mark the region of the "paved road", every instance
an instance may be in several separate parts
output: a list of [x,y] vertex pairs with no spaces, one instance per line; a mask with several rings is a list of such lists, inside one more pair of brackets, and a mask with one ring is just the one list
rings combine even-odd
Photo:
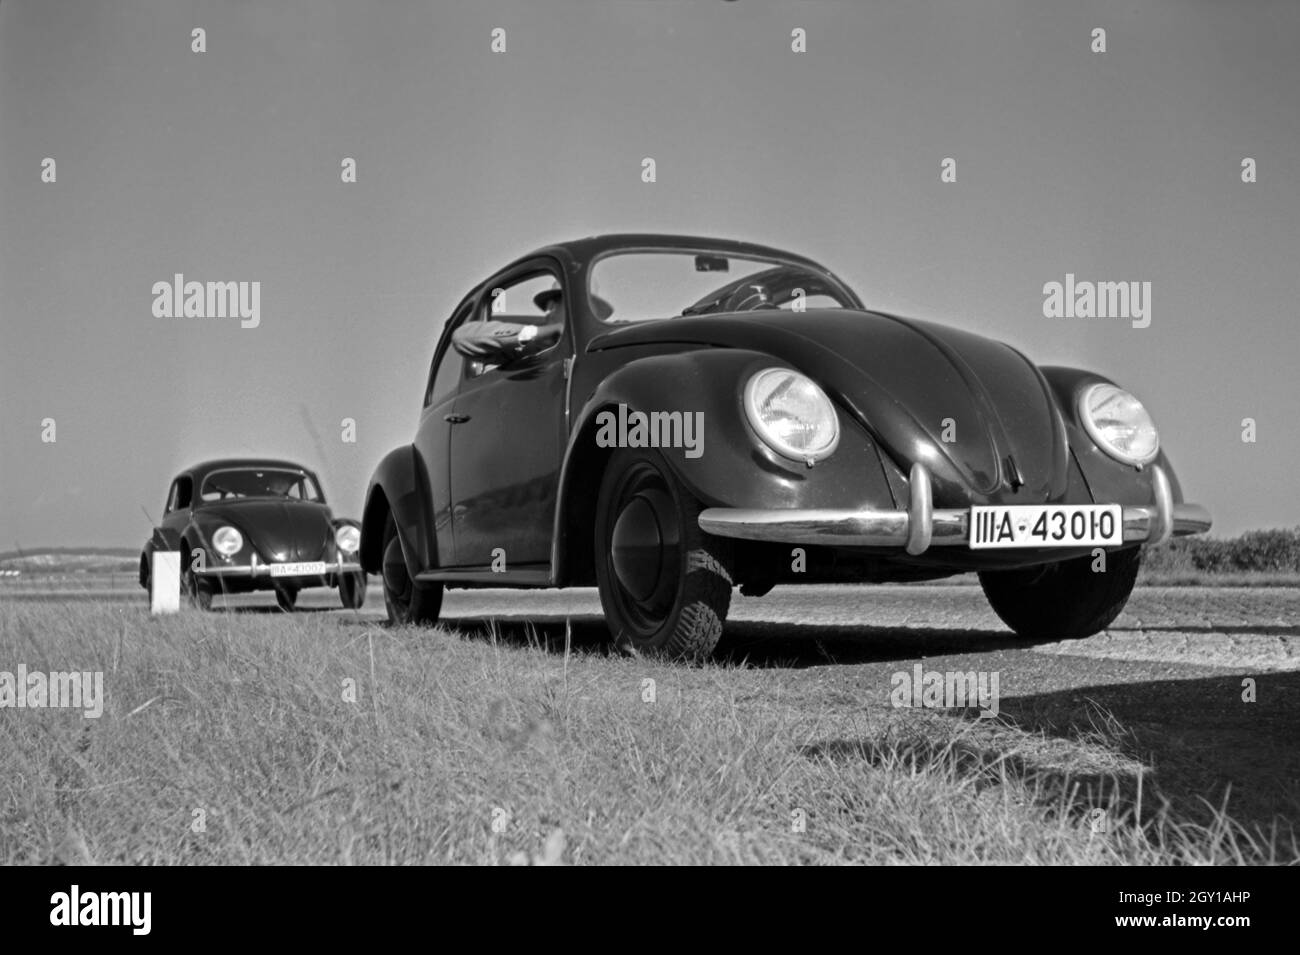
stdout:
[[[816,586],[778,588],[762,599],[734,595],[723,651],[731,656],[785,653],[802,660],[852,659],[981,652],[1020,647],[986,603],[978,586],[958,585],[846,587]],[[1082,658],[1157,662],[1259,671],[1300,671],[1300,588],[1184,587],[1137,589],[1124,612],[1108,631],[1086,640],[1047,644],[1030,648],[1034,653]],[[492,619],[519,624],[555,625],[570,616],[591,639],[600,640],[600,603],[592,588],[565,591],[465,590],[448,591],[443,612],[448,622]],[[48,599],[145,601],[143,591],[129,588],[116,591],[59,591]],[[336,593],[318,589],[301,594],[299,608],[315,612],[338,608]],[[275,604],[268,594],[229,598],[231,607],[270,609]],[[372,585],[362,616],[377,622],[383,619],[382,594]],[[37,599],[37,593],[0,592],[0,599]]]
[[[724,650],[733,655],[745,651],[769,655],[781,649],[803,659],[811,652],[824,657],[831,647],[851,658],[971,653],[1019,646],[988,606],[978,586],[946,586],[782,587],[763,598],[734,597]],[[1251,670],[1300,670],[1300,588],[1140,588],[1110,630],[1086,640],[1046,644],[1032,648],[1036,654],[1194,665]],[[449,591],[443,608],[448,619],[493,617],[511,621],[555,622],[569,615],[594,624],[601,610],[595,591]],[[380,617],[383,598],[372,590],[366,611]],[[328,605],[330,595],[322,593],[319,605]]]

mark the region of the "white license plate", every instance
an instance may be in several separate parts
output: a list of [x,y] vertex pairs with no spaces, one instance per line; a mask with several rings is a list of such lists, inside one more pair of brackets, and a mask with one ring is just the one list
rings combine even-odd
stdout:
[[1075,547],[1088,546],[1117,546],[1123,543],[1122,509],[1120,505],[1027,505],[1023,506],[977,506],[971,508],[970,548],[975,549]]
[[283,563],[270,564],[270,576],[275,577],[298,576],[315,576],[324,574],[327,568],[327,564],[323,562],[287,562]]

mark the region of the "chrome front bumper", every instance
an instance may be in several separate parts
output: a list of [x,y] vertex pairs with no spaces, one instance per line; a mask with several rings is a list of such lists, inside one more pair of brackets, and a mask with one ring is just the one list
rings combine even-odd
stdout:
[[[197,576],[262,578],[271,576],[270,563],[258,561],[255,554],[248,565],[209,565],[195,572]],[[295,575],[314,579],[329,575],[361,572],[362,568],[359,562],[352,561],[346,562],[339,556],[334,563],[326,562],[324,571],[319,574],[311,574]],[[294,579],[290,576],[276,579]]]
[[[910,475],[911,499],[907,510],[771,509],[708,508],[701,512],[697,521],[704,532],[728,538],[781,543],[846,547],[904,548],[907,554],[918,556],[933,546],[965,546],[970,540],[970,509],[933,509],[930,475],[923,465],[913,464]],[[1208,532],[1212,518],[1203,506],[1192,504],[1174,504],[1169,479],[1160,466],[1152,466],[1155,504],[1122,507],[1123,541],[1157,543],[1172,537]]]

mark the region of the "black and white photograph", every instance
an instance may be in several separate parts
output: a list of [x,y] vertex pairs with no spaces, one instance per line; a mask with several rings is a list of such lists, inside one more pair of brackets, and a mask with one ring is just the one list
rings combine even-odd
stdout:
[[1104,878],[1087,915],[1111,937],[1165,926],[1241,940],[1255,904],[1237,876],[1195,887],[1167,872],[1300,865],[1300,310],[1300,4],[1293,0],[863,1],[836,0],[0,0],[0,865],[41,869],[58,889],[24,920],[148,936],[150,894],[114,891],[158,871],[290,866],[338,871],[343,866],[825,866],[1057,867]]

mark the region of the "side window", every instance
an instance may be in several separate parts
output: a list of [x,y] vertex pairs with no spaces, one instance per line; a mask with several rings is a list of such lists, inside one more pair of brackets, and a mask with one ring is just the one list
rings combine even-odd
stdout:
[[[461,378],[464,360],[451,346],[449,335],[442,338],[446,346],[435,368],[431,368],[424,404],[426,408],[443,402],[453,395]],[[473,313],[473,306],[471,302],[463,306],[448,322],[448,327],[454,329]]]
[[563,320],[563,306],[558,278],[549,271],[542,271],[517,278],[502,286],[493,287],[485,298],[480,310],[481,319],[527,324],[541,325]]
[[[522,275],[490,288],[475,317],[476,321],[494,321],[541,326],[564,322],[565,309],[558,277],[549,270],[539,270]],[[470,361],[467,368],[467,377],[472,378],[493,370],[499,366],[478,361]]]
[[192,488],[192,479],[186,477],[175,480],[165,510],[169,513],[174,511],[188,508],[191,502]]

